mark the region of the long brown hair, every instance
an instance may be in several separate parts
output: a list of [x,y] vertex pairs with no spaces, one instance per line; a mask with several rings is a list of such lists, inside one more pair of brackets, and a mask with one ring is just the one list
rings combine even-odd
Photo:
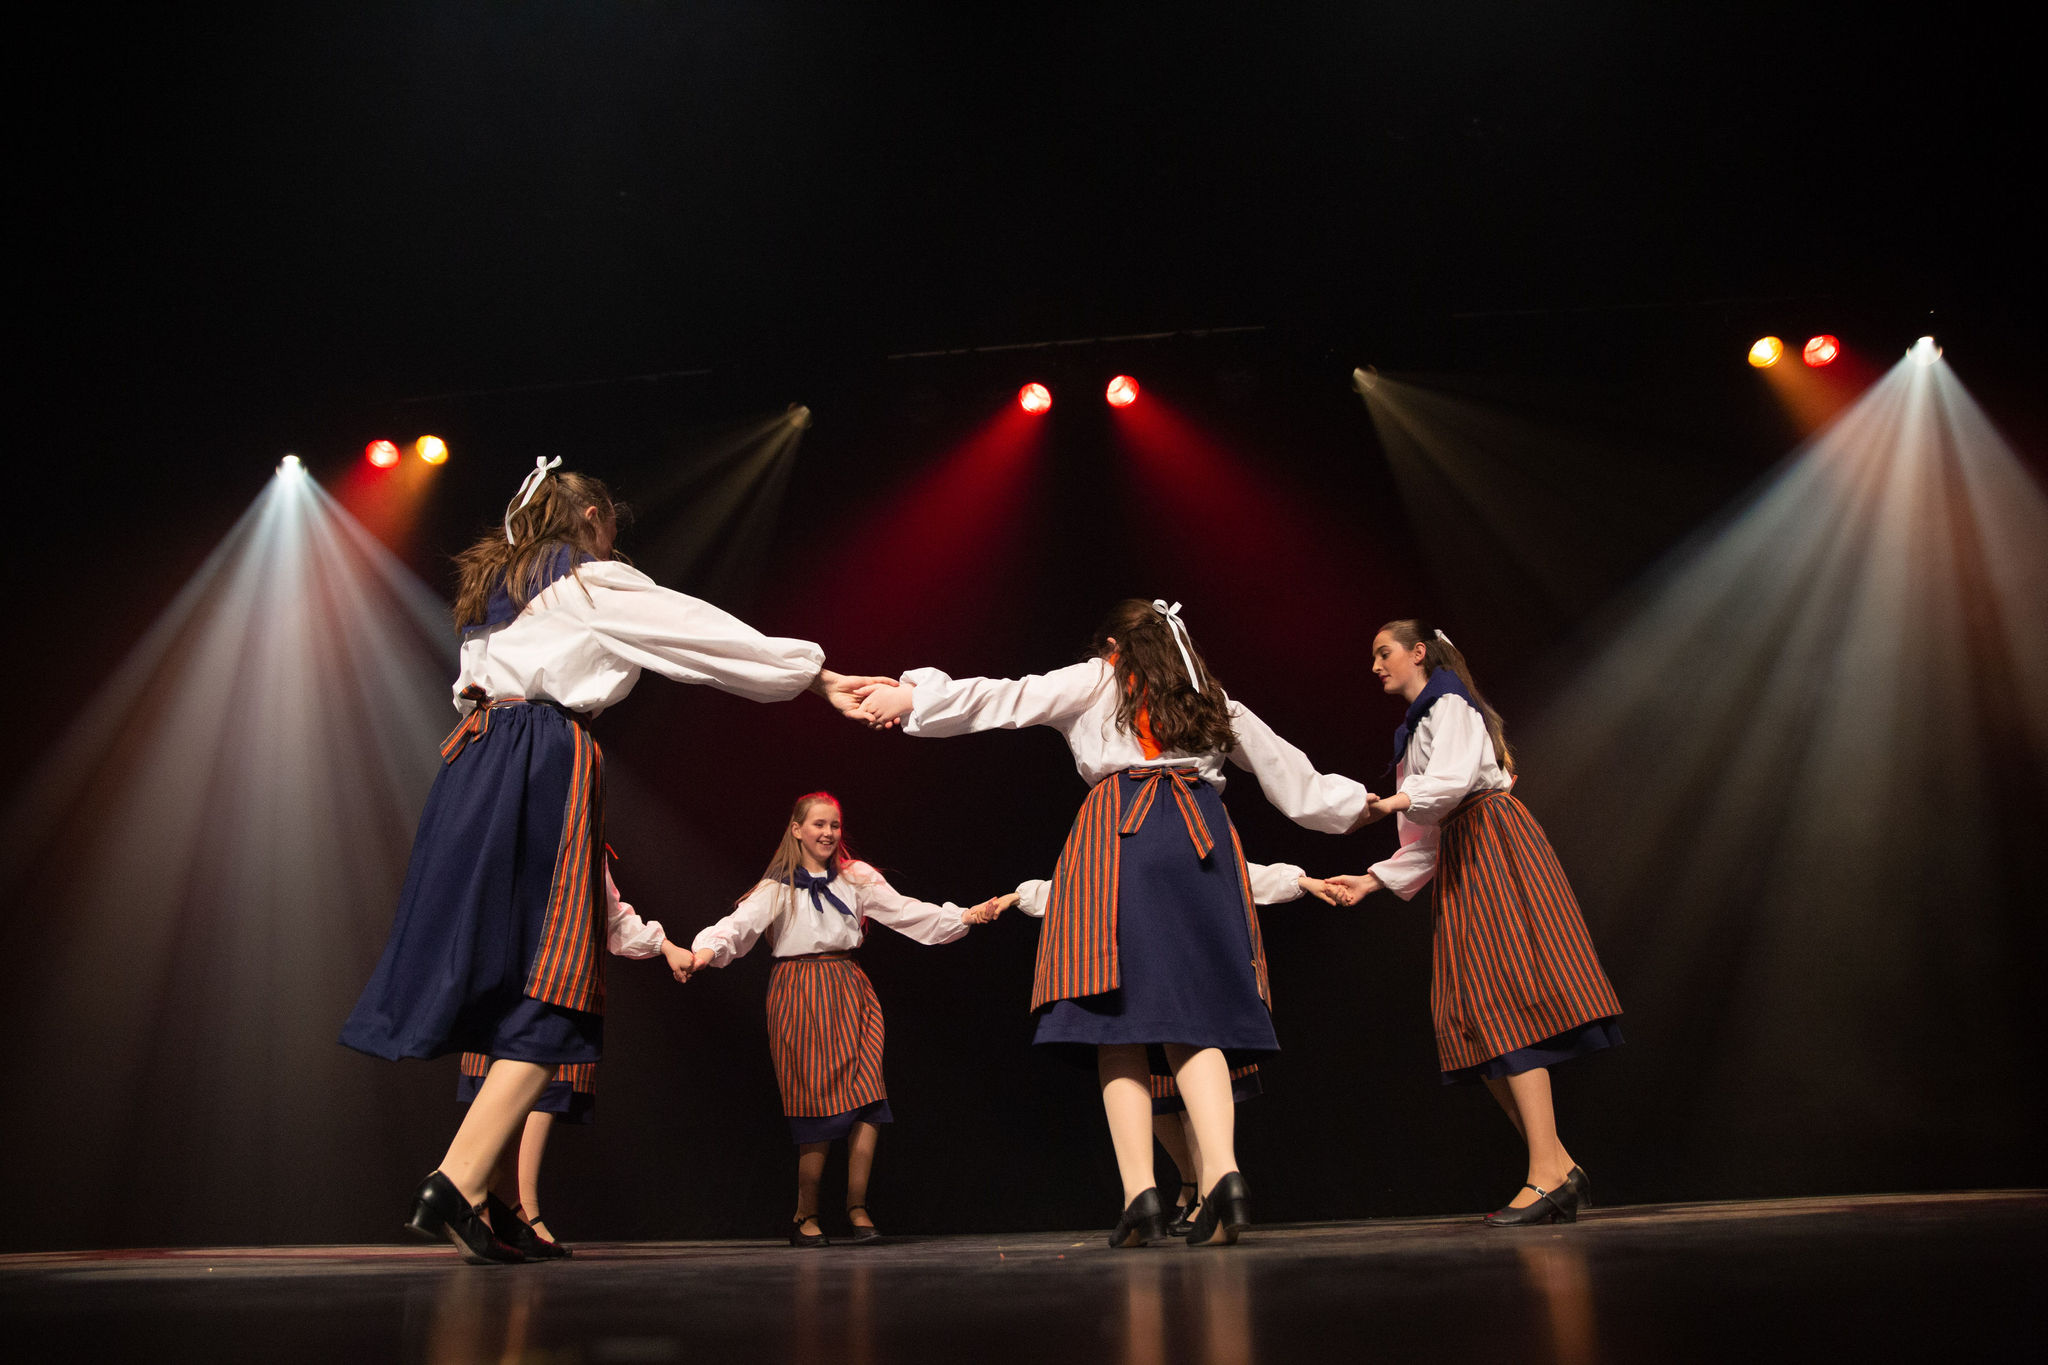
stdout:
[[[492,594],[502,585],[516,608],[522,609],[541,588],[540,576],[552,555],[564,545],[594,559],[607,557],[599,553],[600,522],[615,525],[623,510],[603,482],[593,476],[560,470],[544,477],[531,501],[509,517],[514,543],[508,543],[503,528],[494,528],[455,557],[460,579],[453,613],[458,629],[484,623]],[[586,517],[585,508],[599,508],[598,518]]]
[[1504,721],[1478,689],[1463,654],[1436,630],[1415,619],[1402,619],[1386,623],[1379,629],[1406,650],[1421,644],[1425,652],[1422,662],[1426,677],[1441,667],[1449,668],[1465,689],[1481,714],[1500,766],[1512,775],[1516,770],[1514,755],[1504,736]]
[[776,916],[778,922],[785,917],[796,902],[795,873],[806,868],[799,842],[793,830],[804,822],[815,805],[828,803],[841,810],[842,833],[834,852],[833,873],[842,875],[849,866],[859,860],[845,840],[843,807],[836,796],[820,789],[797,798],[774,854],[756,885],[771,884],[780,886]]
[[1186,643],[1202,688],[1193,687],[1172,628],[1150,601],[1128,598],[1116,604],[1095,630],[1094,653],[1113,662],[1118,693],[1117,726],[1125,732],[1138,735],[1138,713],[1143,709],[1151,735],[1163,753],[1230,752],[1237,744],[1221,684],[1213,676],[1191,638]]

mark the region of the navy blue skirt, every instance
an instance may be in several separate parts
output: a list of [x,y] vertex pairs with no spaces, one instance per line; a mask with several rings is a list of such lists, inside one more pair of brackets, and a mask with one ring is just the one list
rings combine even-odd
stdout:
[[1043,1045],[1166,1044],[1223,1048],[1236,1059],[1279,1051],[1269,1012],[1258,991],[1246,910],[1228,814],[1219,793],[1209,783],[1197,783],[1195,800],[1216,841],[1207,858],[1198,858],[1177,802],[1165,795],[1156,800],[1138,832],[1120,837],[1116,925],[1120,988],[1100,995],[1055,1001],[1042,1009],[1033,1042]]
[[[532,1112],[553,1114],[559,1122],[581,1125],[594,1125],[595,1107],[594,1076],[595,1064],[562,1067],[543,1090],[541,1097],[532,1107]],[[461,1105],[472,1102],[481,1088],[484,1077],[482,1073],[472,1073],[466,1066],[458,1075],[456,1099]]]
[[1625,1042],[1617,1015],[1584,1023],[1524,1048],[1515,1049],[1473,1066],[1440,1073],[1443,1085],[1504,1078],[1539,1068],[1546,1068],[1582,1055],[1620,1045]]
[[374,1056],[427,1058],[463,1051],[543,1064],[591,1063],[601,1057],[603,1016],[535,1000],[525,994],[527,976],[541,945],[559,845],[569,817],[577,723],[550,705],[518,704],[493,708],[487,728],[437,774],[419,824],[396,914],[382,957],[340,1034],[341,1043]]

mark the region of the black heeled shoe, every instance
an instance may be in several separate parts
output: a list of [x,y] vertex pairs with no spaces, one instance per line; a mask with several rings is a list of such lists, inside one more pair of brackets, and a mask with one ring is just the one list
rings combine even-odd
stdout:
[[1120,1218],[1108,1240],[1109,1247],[1117,1249],[1140,1247],[1167,1238],[1168,1229],[1161,1201],[1156,1188],[1148,1188],[1133,1199]]
[[485,1205],[491,1228],[500,1240],[511,1246],[526,1259],[532,1261],[569,1258],[572,1254],[571,1249],[544,1236],[495,1194],[487,1194]]
[[1185,1239],[1189,1246],[1235,1244],[1241,1232],[1251,1224],[1248,1185],[1241,1173],[1233,1171],[1223,1176],[1202,1200],[1199,1211]]
[[814,1234],[805,1234],[802,1229],[805,1222],[816,1220],[816,1215],[795,1216],[792,1221],[789,1238],[791,1246],[808,1248],[830,1246],[830,1240],[821,1232]]
[[1192,1228],[1201,1203],[1196,1182],[1184,1182],[1180,1184],[1180,1191],[1187,1195],[1186,1202],[1176,1205],[1176,1217],[1169,1229],[1169,1234],[1174,1237],[1185,1238]]
[[1568,1175],[1566,1184],[1576,1195],[1579,1209],[1586,1209],[1594,1206],[1589,1179],[1580,1167],[1574,1166]]
[[[850,1223],[852,1236],[848,1239],[851,1244],[865,1244],[880,1240],[882,1235],[871,1223],[865,1226]],[[868,1206],[864,1204],[853,1204],[848,1206],[846,1212],[850,1215],[856,1210],[868,1212]]]
[[482,1216],[487,1205],[471,1206],[450,1179],[436,1169],[415,1191],[412,1214],[405,1227],[413,1234],[431,1242],[446,1239],[456,1246],[464,1260],[472,1264],[507,1264],[524,1262],[523,1254],[495,1234]]
[[1528,1226],[1549,1224],[1555,1222],[1575,1223],[1579,1209],[1579,1198],[1568,1179],[1566,1184],[1548,1192],[1532,1183],[1525,1183],[1524,1188],[1534,1190],[1539,1197],[1531,1204],[1518,1207],[1510,1205],[1486,1215],[1484,1221],[1488,1226]]

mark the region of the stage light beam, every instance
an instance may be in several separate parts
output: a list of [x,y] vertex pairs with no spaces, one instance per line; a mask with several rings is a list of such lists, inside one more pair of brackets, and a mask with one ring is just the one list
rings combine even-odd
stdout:
[[1765,369],[1776,365],[1784,354],[1784,342],[1776,336],[1766,336],[1759,339],[1748,349],[1748,363],[1755,368]]
[[365,449],[365,457],[372,466],[382,469],[387,469],[396,465],[400,459],[399,448],[392,441],[381,439],[370,442]]
[[1049,410],[1052,405],[1052,396],[1047,386],[1037,382],[1031,382],[1023,386],[1019,391],[1017,400],[1021,409],[1028,414],[1039,415]]
[[1932,336],[1922,336],[1914,344],[1908,353],[1914,363],[1923,367],[1930,366],[1940,359],[1943,353],[1942,348]]
[[449,451],[445,442],[437,436],[423,434],[415,443],[416,452],[425,463],[437,466],[446,462],[449,457]]
[[1112,379],[1106,389],[1105,396],[1107,403],[1113,408],[1125,408],[1131,406],[1139,397],[1139,387],[1135,379],[1127,375],[1118,375]]

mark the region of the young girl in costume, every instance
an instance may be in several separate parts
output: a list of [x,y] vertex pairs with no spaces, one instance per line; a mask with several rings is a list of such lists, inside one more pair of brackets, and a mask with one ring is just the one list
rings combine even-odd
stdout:
[[1590,1199],[1590,1184],[1558,1139],[1548,1068],[1560,1061],[1621,1043],[1619,1002],[1600,965],[1572,891],[1541,828],[1511,792],[1516,770],[1500,717],[1477,690],[1463,657],[1447,637],[1410,619],[1384,625],[1373,641],[1373,669],[1384,691],[1409,703],[1394,740],[1397,791],[1371,802],[1363,824],[1396,814],[1401,845],[1393,855],[1361,875],[1328,879],[1343,904],[1384,888],[1410,900],[1434,877],[1436,885],[1431,1004],[1444,1084],[1483,1080],[1528,1146],[1527,1182],[1508,1205],[1486,1216],[1491,1225],[1519,1225],[1573,1220]]
[[408,1229],[431,1240],[446,1236],[474,1263],[524,1259],[491,1228],[486,1200],[491,1176],[559,1067],[598,1061],[602,1041],[604,909],[601,756],[584,723],[628,695],[644,669],[762,701],[784,700],[809,689],[850,710],[858,682],[823,670],[821,649],[806,641],[767,637],[713,606],[661,587],[613,556],[617,510],[602,482],[557,469],[560,459],[537,462],[495,530],[462,553],[455,619],[463,634],[454,702],[462,721],[441,746],[443,764],[426,802],[388,943],[340,1038],[345,1045],[387,1059],[476,1051],[491,1062],[439,1167],[415,1190]]
[[1167,1235],[1165,1212],[1154,1185],[1148,1047],[1162,1047],[1197,1137],[1202,1205],[1188,1243],[1232,1242],[1250,1221],[1248,1188],[1235,1159],[1231,1065],[1276,1050],[1263,948],[1242,854],[1221,797],[1225,759],[1251,770],[1271,803],[1300,824],[1333,833],[1346,831],[1363,811],[1369,794],[1350,778],[1323,775],[1241,703],[1230,701],[1204,665],[1174,605],[1131,599],[1117,605],[1098,629],[1090,659],[1019,680],[950,677],[934,669],[912,670],[896,685],[870,688],[858,717],[928,737],[1047,724],[1061,732],[1090,788],[1055,871],[1037,956],[1032,1008],[1039,1013],[1035,1043],[1093,1048],[1126,1207],[1109,1239],[1114,1246],[1138,1246]]
[[[1191,1177],[1199,1170],[1193,1133],[1176,1081],[1164,1063],[1163,1049],[1147,1048],[1154,1137],[1170,1158],[1180,1179],[1169,1231],[1171,1235],[1186,1238],[1200,1209],[1199,1186]],[[1290,902],[1307,893],[1333,905],[1338,902],[1326,884],[1293,865],[1245,864],[1253,902],[1261,907]],[[1052,883],[1048,880],[1029,880],[1017,886],[1015,908],[1029,916],[1043,919]],[[1264,1092],[1257,1063],[1234,1067],[1230,1074],[1234,1102],[1241,1103]]]
[[[556,1121],[582,1125],[594,1123],[596,1062],[560,1066],[527,1116],[516,1143],[508,1145],[492,1177],[486,1201],[490,1226],[528,1260],[565,1258],[573,1254],[569,1246],[558,1241],[546,1226],[539,1197],[539,1178],[548,1140]],[[641,959],[663,956],[678,981],[687,981],[693,959],[690,950],[667,939],[659,921],[643,921],[632,905],[621,900],[607,863],[604,879],[608,950],[613,956]],[[457,1091],[458,1103],[472,1103],[489,1069],[490,1057],[476,1051],[461,1055]]]
[[996,897],[970,909],[915,900],[896,891],[871,865],[857,859],[844,839],[842,809],[834,796],[822,791],[800,797],[761,880],[729,915],[701,931],[694,941],[694,969],[727,966],[765,937],[776,961],[768,987],[767,1018],[771,1053],[792,1137],[799,1151],[797,1205],[789,1234],[792,1246],[828,1246],[818,1219],[818,1188],[831,1142],[847,1140],[847,1211],[855,1243],[880,1237],[865,1203],[880,1126],[893,1120],[883,1080],[884,1019],[870,981],[854,959],[871,919],[921,943],[936,945],[957,941],[972,924],[988,923],[1016,897]]

